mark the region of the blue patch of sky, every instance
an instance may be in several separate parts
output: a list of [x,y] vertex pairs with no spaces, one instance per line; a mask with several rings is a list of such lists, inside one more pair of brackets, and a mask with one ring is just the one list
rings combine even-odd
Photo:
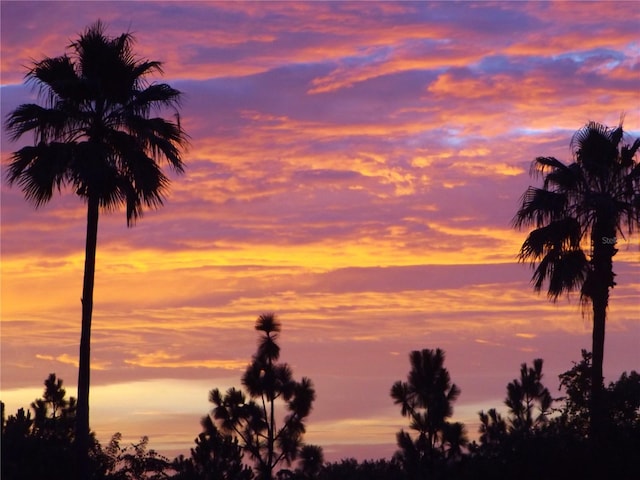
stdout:
[[582,63],[594,60],[600,60],[604,66],[610,66],[613,68],[623,62],[626,58],[625,54],[619,51],[605,48],[598,48],[584,51],[575,51],[563,53],[552,57],[555,60],[562,60],[569,59],[577,63]]
[[463,128],[449,127],[444,127],[446,128],[440,129],[443,134],[440,138],[440,143],[452,147],[459,147],[468,142],[468,137],[466,136]]
[[[491,55],[483,58],[474,64],[469,65],[470,70],[488,74],[497,73],[508,71],[513,71],[516,64],[513,58],[505,55]],[[517,65],[521,67],[525,65]]]
[[360,46],[355,49],[355,54],[350,56],[341,58],[338,62],[333,62],[342,67],[356,67],[380,64],[388,60],[393,56],[394,48],[390,46]]
[[226,9],[224,3],[187,2],[155,2],[145,5],[144,2],[129,2],[146,12],[152,13],[151,19],[155,21],[161,19],[173,25],[190,25],[189,30],[213,28],[217,25],[225,26],[234,25],[240,25],[248,23],[252,19],[248,13],[238,9]]
[[[555,126],[551,126],[547,128],[520,127],[512,129],[510,133],[520,136],[533,136],[544,135],[550,133],[555,133],[559,132],[559,128]],[[567,132],[571,132],[568,129]]]
[[572,65],[578,64],[574,58],[557,56],[556,57],[528,56],[488,55],[477,62],[469,65],[468,68],[471,72],[482,74],[490,74],[508,73],[513,75],[526,73],[541,67],[554,63],[567,62]]
[[629,51],[632,58],[637,58],[640,54],[640,41],[635,41],[628,43],[624,49]]
[[[543,22],[537,18],[529,15],[526,11],[517,7],[518,2],[505,2],[497,3],[483,2],[477,3],[461,2],[457,3],[451,2],[422,2],[418,14],[426,21],[436,21],[441,24],[453,24],[459,29],[477,33],[496,35],[502,38],[509,38],[508,34],[521,35],[523,31],[530,31],[542,28]],[[511,3],[517,5],[512,7]]]

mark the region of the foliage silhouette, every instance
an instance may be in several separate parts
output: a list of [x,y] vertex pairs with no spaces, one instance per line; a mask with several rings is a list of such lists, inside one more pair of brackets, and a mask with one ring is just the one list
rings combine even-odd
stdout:
[[[311,380],[305,377],[299,382],[295,381],[290,367],[285,363],[277,363],[280,353],[280,348],[276,341],[282,326],[273,314],[264,314],[257,319],[255,329],[262,333],[257,349],[241,380],[251,400],[241,391],[231,387],[224,395],[218,388],[211,391],[209,399],[214,404],[213,417],[218,427],[223,433],[231,435],[238,439],[242,447],[254,461],[257,478],[261,480],[272,480],[275,468],[283,462],[289,465],[295,460],[302,446],[302,438],[305,431],[304,421],[310,413],[316,395]],[[276,420],[276,407],[277,403],[282,403],[287,413],[279,426]]]
[[324,460],[324,456],[322,448],[316,445],[305,444],[307,445],[302,446],[299,452],[299,466],[293,471],[286,469],[282,469],[276,473],[276,480],[316,480],[322,471]]
[[324,455],[321,447],[314,445],[304,445],[301,449],[299,454],[301,466],[299,470],[302,479],[313,479],[317,478],[322,468],[324,461]]
[[102,466],[105,471],[102,475],[105,480],[159,480],[168,478],[167,470],[169,469],[170,463],[168,459],[160,455],[154,450],[148,448],[148,437],[144,436],[140,439],[139,443],[130,445],[125,447],[121,446],[122,434],[116,433],[112,437],[108,445],[103,451],[102,462]]
[[486,413],[483,411],[479,412],[480,422],[479,432],[480,434],[480,442],[484,445],[498,445],[505,437],[507,433],[507,424],[505,420],[502,416],[495,408],[491,408]]
[[438,461],[445,458],[455,459],[461,456],[463,448],[467,443],[463,425],[459,423],[451,423],[446,420],[453,414],[453,404],[460,394],[459,388],[451,382],[449,372],[444,366],[445,353],[440,349],[433,350],[425,349],[421,351],[412,351],[409,357],[411,368],[406,382],[396,381],[390,390],[395,404],[401,405],[401,414],[411,419],[410,428],[419,434],[414,441],[409,434],[402,429],[397,435],[397,442],[400,449],[397,456],[410,478],[421,478],[434,468]]
[[[640,375],[635,370],[628,373],[624,371],[616,382],[610,382],[603,395],[603,401],[606,413],[604,427],[604,433],[618,432],[629,429],[634,430],[640,429]],[[582,360],[567,371],[560,375],[560,388],[565,390],[566,395],[562,421],[573,431],[577,434],[585,437],[589,434],[588,427],[588,415],[592,363],[592,354],[582,349]]]
[[[640,443],[640,376],[636,371],[624,372],[604,390],[603,400],[607,413],[598,459],[594,455],[589,441],[588,413],[591,373],[591,354],[582,350],[582,360],[558,377],[564,396],[555,400],[554,415],[549,415],[549,392],[542,384],[542,360],[534,360],[532,367],[521,365],[520,378],[508,383],[506,403],[510,409],[504,417],[494,408],[480,414],[480,442],[454,448],[451,438],[464,432],[460,423],[443,422],[432,452],[433,458],[420,473],[407,467],[407,456],[397,455],[390,459],[359,462],[353,459],[324,464],[322,448],[304,444],[297,452],[297,467],[293,470],[282,468],[275,475],[278,480],[412,480],[416,478],[463,480],[534,480],[598,479],[635,480],[640,467],[637,447]],[[255,476],[251,468],[243,462],[243,450],[240,436],[222,432],[215,426],[215,418],[209,415],[203,419],[203,427],[189,458],[179,457],[170,462],[150,448],[146,436],[138,443],[122,447],[122,435],[116,433],[104,448],[92,437],[90,479],[95,480],[252,480]],[[75,401],[67,398],[62,382],[52,374],[46,380],[42,398],[35,400],[27,410],[21,408],[6,420],[2,402],[1,473],[3,479],[13,480],[50,479],[54,480],[73,478],[76,466],[73,446]],[[440,371],[440,375],[413,375],[414,384],[423,376],[431,380],[421,383],[422,388],[436,384],[451,400],[453,387],[447,375],[442,374],[444,354],[429,350],[430,370]],[[271,329],[272,346],[258,351],[280,352]],[[263,454],[267,446],[265,434],[262,438]],[[403,391],[409,392],[410,374]],[[425,416],[423,407],[411,407]],[[449,426],[455,431],[446,433]],[[236,405],[238,413],[243,405]]]
[[523,196],[521,205],[514,219],[514,227],[519,228],[530,226],[534,227],[522,245],[519,256],[521,261],[531,261],[534,268],[532,279],[535,291],[540,291],[546,282],[548,296],[555,301],[562,294],[579,290],[583,303],[591,302],[593,317],[592,352],[593,358],[590,405],[590,426],[593,431],[592,438],[599,438],[605,413],[602,402],[605,325],[610,291],[614,286],[613,258],[617,251],[615,247],[617,235],[632,234],[640,227],[640,165],[634,158],[640,145],[640,139],[636,139],[631,145],[623,143],[624,135],[622,124],[614,129],[594,122],[590,122],[574,134],[571,143],[575,161],[568,165],[552,157],[538,157],[533,161],[532,174],[544,176],[542,188],[529,187]]
[[243,456],[242,451],[237,439],[229,435],[223,435],[217,428],[209,415],[202,419],[203,430],[195,440],[196,446],[192,448],[190,458],[179,457],[174,460],[173,467],[178,473],[173,478],[177,480],[250,480],[254,476],[251,468],[242,463]]
[[[472,444],[470,448],[470,468],[476,472],[474,478],[508,479],[517,478],[529,479],[540,478],[578,478],[574,470],[570,475],[571,468],[563,469],[570,465],[572,455],[582,455],[583,451],[579,448],[571,447],[576,441],[567,442],[562,431],[552,428],[552,406],[553,400],[549,391],[542,383],[543,359],[535,359],[531,368],[524,362],[520,369],[520,378],[514,380],[507,385],[507,396],[504,403],[508,408],[508,413],[505,419],[495,408],[479,412],[480,422],[480,445]],[[565,459],[564,463],[559,462],[561,457]]]
[[356,459],[352,458],[325,464],[322,469],[317,480],[404,480],[407,478],[400,463],[395,459],[387,460],[383,459],[375,460],[366,460],[360,463]]
[[562,413],[562,421],[578,435],[586,438],[589,434],[589,401],[591,389],[591,374],[592,366],[591,361],[592,357],[591,353],[583,349],[581,352],[582,359],[579,363],[575,363],[571,369],[559,375],[560,382],[559,389],[564,389],[566,396],[563,398],[564,402],[564,410]]
[[34,434],[43,438],[52,438],[56,440],[63,441],[70,438],[73,440],[73,431],[75,426],[76,406],[76,401],[74,397],[66,398],[66,391],[63,387],[63,380],[56,378],[55,374],[51,373],[48,378],[44,381],[45,389],[43,393],[43,397],[32,402],[31,407],[34,412],[33,431]]
[[148,74],[161,71],[161,62],[136,59],[132,50],[134,39],[129,32],[113,38],[106,37],[104,25],[98,21],[86,29],[70,46],[70,53],[36,62],[26,75],[26,80],[37,88],[45,105],[22,104],[6,117],[6,127],[12,139],[16,140],[29,132],[34,133],[34,145],[24,147],[13,153],[7,169],[7,180],[10,185],[18,184],[27,199],[38,207],[51,200],[55,188],[71,187],[87,204],[87,223],[78,385],[77,426],[76,433],[80,466],[79,475],[83,480],[88,477],[90,354],[90,341],[99,209],[112,210],[124,204],[128,226],[133,224],[143,214],[143,207],[161,206],[169,180],[162,172],[156,160],[164,158],[175,172],[181,173],[183,169],[180,148],[186,145],[186,135],[181,126],[177,112],[175,122],[151,116],[154,111],[177,108],[181,93],[168,85],[148,82]]
[[532,367],[527,367],[526,363],[521,364],[520,379],[515,379],[507,385],[507,396],[505,403],[510,412],[509,427],[512,432],[526,433],[538,428],[547,422],[552,406],[553,400],[548,389],[541,384],[543,359],[535,359]]
[[[44,382],[45,387],[43,397],[32,402],[30,410],[19,409],[15,415],[10,415],[5,421],[3,408],[1,446],[2,451],[1,470],[1,478],[8,480],[45,478],[53,480],[74,478],[77,472],[76,456],[74,451],[76,403],[73,397],[67,399],[62,380],[52,373]],[[90,465],[93,470],[100,461],[100,446],[91,433],[90,438]]]
[[[551,395],[542,384],[542,362],[535,359],[533,367],[521,366],[521,379],[509,383],[506,404],[511,409],[506,420],[494,409],[480,413],[480,445],[472,444],[466,467],[456,478],[497,479],[563,479],[572,478],[591,479],[612,478],[630,480],[636,478],[640,463],[635,449],[640,440],[640,376],[635,372],[623,373],[618,382],[612,382],[605,392],[605,406],[608,412],[607,428],[602,430],[599,455],[595,456],[589,442],[588,413],[591,375],[590,368],[591,355],[583,350],[583,360],[568,371],[560,375],[560,387],[567,395],[557,400],[560,404],[558,408],[551,408]],[[516,393],[518,384],[523,391],[528,383],[531,394],[527,396]],[[532,414],[527,414],[527,404]]]

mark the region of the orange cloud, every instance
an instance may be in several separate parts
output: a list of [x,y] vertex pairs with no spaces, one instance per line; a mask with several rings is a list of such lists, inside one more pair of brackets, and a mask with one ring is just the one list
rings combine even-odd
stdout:
[[192,360],[184,359],[183,355],[167,353],[161,350],[155,352],[144,354],[145,353],[136,354],[136,358],[132,359],[125,359],[124,363],[135,366],[147,368],[201,368],[231,370],[240,370],[247,365],[248,360],[216,360],[210,359]]

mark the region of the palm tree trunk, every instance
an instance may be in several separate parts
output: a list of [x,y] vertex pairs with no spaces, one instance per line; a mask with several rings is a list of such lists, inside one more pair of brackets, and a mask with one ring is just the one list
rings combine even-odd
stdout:
[[604,413],[603,398],[603,366],[605,334],[606,312],[608,301],[608,289],[603,293],[592,299],[593,303],[592,361],[590,420],[590,427],[592,438],[596,441],[601,437]]
[[603,366],[606,319],[609,295],[609,289],[614,287],[613,257],[617,252],[612,241],[615,235],[615,228],[611,223],[611,216],[605,213],[598,215],[599,219],[594,227],[592,238],[593,251],[592,258],[593,274],[592,291],[588,293],[592,300],[593,312],[592,355],[592,365],[590,409],[590,427],[592,439],[596,442],[601,438],[605,415],[603,381]]
[[87,480],[89,476],[89,435],[90,431],[89,422],[89,397],[90,375],[90,343],[96,254],[99,211],[99,199],[94,195],[89,195],[88,202],[85,259],[82,299],[82,314],[81,335],[79,353],[79,363],[76,426],[76,438],[78,469],[79,480]]

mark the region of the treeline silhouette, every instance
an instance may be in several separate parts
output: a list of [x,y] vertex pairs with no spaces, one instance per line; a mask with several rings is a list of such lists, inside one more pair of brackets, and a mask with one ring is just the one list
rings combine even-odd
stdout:
[[[310,379],[294,380],[290,365],[279,362],[280,348],[276,341],[282,326],[273,314],[259,316],[255,327],[260,333],[258,348],[241,379],[244,390],[232,388],[225,393],[213,388],[209,396],[213,409],[201,420],[202,429],[188,455],[169,459],[150,449],[147,436],[134,444],[123,445],[121,433],[115,433],[106,445],[101,445],[92,432],[90,437],[89,478],[97,480],[150,480],[163,479],[186,480],[309,480],[526,479],[636,479],[640,468],[640,374],[634,371],[623,373],[618,380],[604,387],[605,425],[595,451],[589,431],[592,354],[583,350],[581,360],[559,376],[559,397],[554,398],[543,382],[543,359],[534,359],[531,365],[522,363],[518,377],[507,385],[503,413],[496,408],[478,413],[480,422],[478,441],[469,441],[467,428],[461,422],[451,422],[455,402],[461,392],[444,365],[445,353],[442,349],[414,351],[409,354],[410,368],[406,381],[396,381],[390,388],[391,401],[399,406],[399,414],[409,420],[408,431],[401,429],[396,436],[398,450],[391,458],[359,462],[353,459],[325,463],[322,447],[303,443],[305,425],[315,399],[315,392]],[[43,396],[6,418],[2,403],[1,473],[3,480],[68,480],[78,478],[75,427],[77,404],[73,397],[67,398],[63,382],[53,373],[45,380]]]

